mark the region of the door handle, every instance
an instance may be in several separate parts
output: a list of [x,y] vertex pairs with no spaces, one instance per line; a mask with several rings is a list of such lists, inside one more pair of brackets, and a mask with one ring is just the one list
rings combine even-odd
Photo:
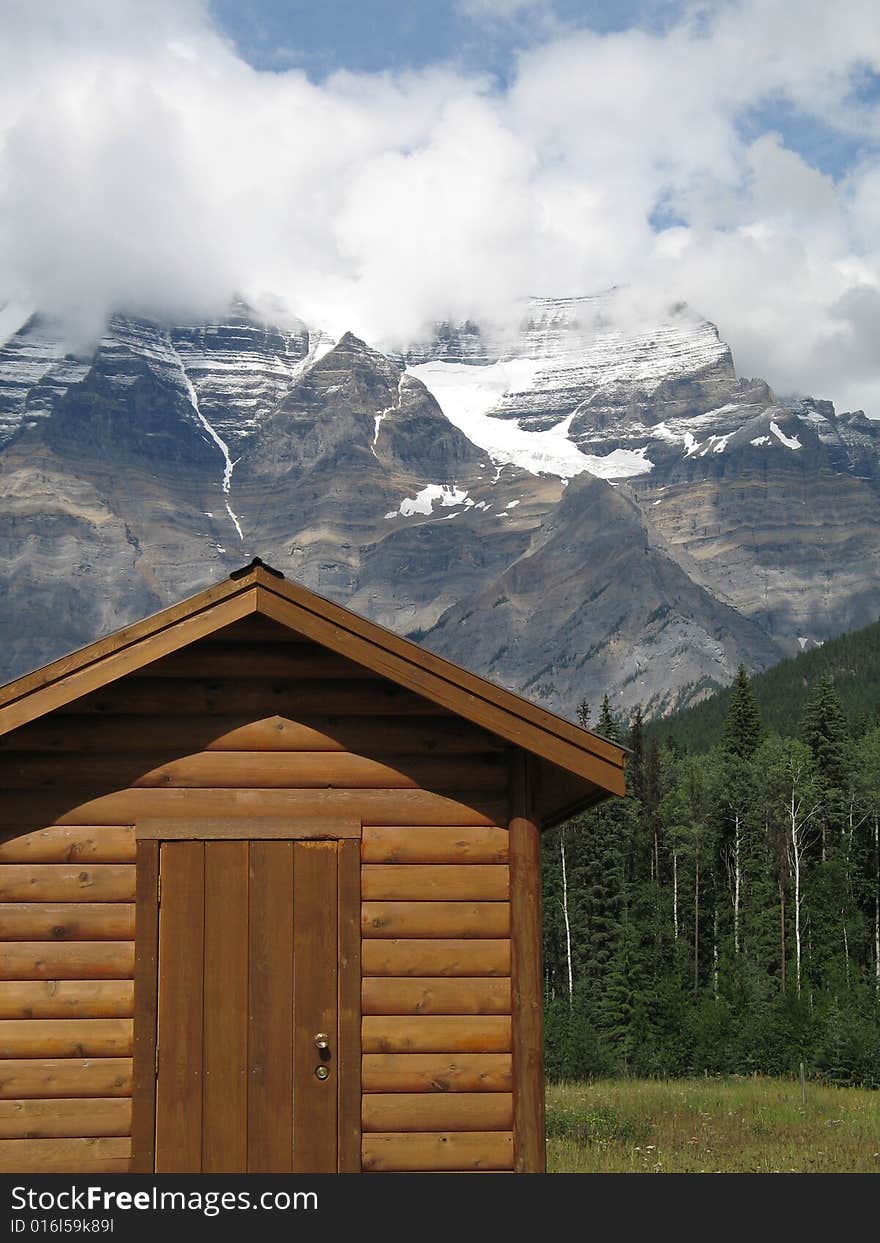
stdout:
[[329,1038],[326,1033],[319,1032],[314,1039],[315,1046],[322,1053],[329,1050]]

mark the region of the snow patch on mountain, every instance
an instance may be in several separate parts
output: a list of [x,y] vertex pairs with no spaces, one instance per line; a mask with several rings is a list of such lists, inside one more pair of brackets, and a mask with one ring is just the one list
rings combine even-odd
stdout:
[[771,421],[770,426],[771,431],[783,445],[792,450],[798,450],[803,447],[797,437],[789,437],[783,432],[775,422]]
[[649,472],[653,465],[646,455],[646,447],[636,451],[618,449],[606,455],[583,454],[568,437],[575,411],[547,431],[529,431],[520,427],[518,420],[493,418],[486,413],[498,404],[499,394],[513,392],[514,386],[525,384],[536,375],[541,366],[535,360],[519,358],[482,366],[436,361],[417,365],[407,370],[426,385],[449,420],[477,446],[487,452],[496,465],[514,465],[533,474],[550,474],[566,479],[585,472],[607,479],[627,478]]
[[384,515],[386,519],[392,519],[400,516],[409,517],[417,514],[430,516],[436,503],[442,508],[464,505],[469,508],[475,504],[466,491],[454,486],[428,484],[413,497],[404,499],[396,510],[392,510]]

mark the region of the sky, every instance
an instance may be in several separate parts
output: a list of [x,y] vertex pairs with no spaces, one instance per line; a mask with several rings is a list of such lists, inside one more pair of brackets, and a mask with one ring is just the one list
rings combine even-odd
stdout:
[[220,314],[235,293],[275,316],[296,315],[337,335],[349,328],[377,346],[405,345],[438,319],[507,321],[527,294],[565,296],[617,287],[616,315],[640,323],[682,300],[713,321],[731,346],[739,374],[764,376],[780,394],[809,393],[880,417],[880,28],[874,0],[455,0],[311,0],[4,0],[0,52],[0,309],[0,330],[33,308],[62,318],[74,348],[90,341],[113,309],[176,318]]

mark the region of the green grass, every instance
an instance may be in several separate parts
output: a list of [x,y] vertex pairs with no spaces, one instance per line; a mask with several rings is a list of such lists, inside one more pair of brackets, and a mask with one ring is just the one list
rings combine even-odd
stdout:
[[547,1085],[548,1168],[552,1172],[573,1173],[880,1172],[880,1092],[807,1084],[804,1107],[799,1083],[777,1079],[732,1077],[727,1079],[697,1079],[659,1082],[622,1080]]

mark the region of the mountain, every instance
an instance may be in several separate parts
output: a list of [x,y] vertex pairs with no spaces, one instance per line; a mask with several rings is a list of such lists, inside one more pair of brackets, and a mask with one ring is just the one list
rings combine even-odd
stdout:
[[666,712],[729,681],[740,660],[755,671],[880,613],[877,427],[861,413],[837,416],[828,401],[778,399],[763,381],[737,378],[729,350],[713,326],[682,307],[629,331],[613,326],[610,294],[595,298],[530,300],[514,328],[439,325],[432,339],[388,355],[347,333],[337,342],[297,321],[268,325],[241,302],[214,323],[175,324],[116,314],[93,350],[74,356],[51,321],[33,316],[0,350],[0,676],[10,677],[200,588],[257,554],[297,580],[552,708],[573,716],[578,700],[610,693],[617,708]]
[[[822,646],[783,661],[752,678],[751,685],[766,730],[784,735],[795,735],[811,694],[824,677],[830,677],[851,727],[858,733],[865,719],[880,723],[880,625],[879,621],[868,626],[826,641]],[[690,751],[704,752],[721,740],[731,697],[730,687],[715,691],[700,702],[653,723],[648,734],[659,741],[670,740]]]

